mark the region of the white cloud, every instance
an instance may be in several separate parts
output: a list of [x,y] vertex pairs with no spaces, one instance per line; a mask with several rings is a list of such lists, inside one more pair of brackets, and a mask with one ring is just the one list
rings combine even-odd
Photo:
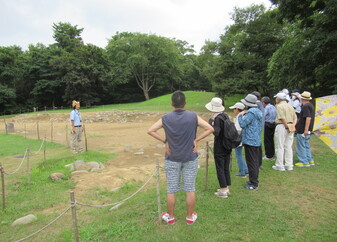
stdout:
[[253,3],[263,3],[267,6],[271,5],[268,0],[234,0],[230,1],[222,0],[108,0],[55,0],[51,1],[35,0],[26,1],[22,0],[0,0],[1,7],[0,12],[0,46],[19,45],[25,49],[30,44],[41,42],[47,45],[54,42],[52,27],[53,23],[62,22],[68,22],[84,29],[82,36],[85,43],[91,43],[105,48],[108,39],[118,31],[151,33],[167,37],[184,40],[194,45],[197,51],[201,48],[206,39],[217,40],[223,32],[225,27],[231,23],[229,13],[233,11],[234,6],[246,7]]

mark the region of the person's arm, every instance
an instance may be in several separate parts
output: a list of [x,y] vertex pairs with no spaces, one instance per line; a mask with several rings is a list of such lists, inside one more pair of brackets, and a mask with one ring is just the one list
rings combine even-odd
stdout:
[[74,117],[75,119],[74,115],[74,111],[73,110],[70,114],[71,125],[72,127],[72,131],[75,135],[76,131],[74,123]]
[[171,152],[170,151],[169,145],[167,141],[162,135],[157,132],[159,129],[163,127],[162,120],[163,119],[160,119],[150,127],[147,133],[151,136],[160,141],[164,143],[165,143],[166,151],[166,153],[170,155]]
[[309,128],[311,121],[311,117],[306,117],[306,119],[304,131],[304,136],[307,136],[309,133]]
[[244,111],[240,112],[238,116],[239,124],[241,128],[245,128],[247,125],[251,123],[253,117],[251,113],[247,113],[246,110],[242,110]]
[[194,141],[194,147],[193,152],[196,153],[197,153],[197,143],[201,140],[208,136],[210,134],[214,132],[214,130],[212,126],[201,118],[201,117],[197,115],[198,122],[198,126],[204,129],[204,130]]

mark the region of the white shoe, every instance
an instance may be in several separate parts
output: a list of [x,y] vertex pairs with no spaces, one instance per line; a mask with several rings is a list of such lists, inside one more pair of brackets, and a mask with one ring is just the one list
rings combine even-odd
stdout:
[[275,165],[274,165],[271,167],[275,170],[281,171],[285,171],[285,168],[282,168]]

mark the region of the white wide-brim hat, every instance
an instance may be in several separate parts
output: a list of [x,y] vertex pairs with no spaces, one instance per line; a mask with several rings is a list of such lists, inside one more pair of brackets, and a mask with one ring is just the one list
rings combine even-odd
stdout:
[[274,98],[278,98],[282,100],[286,100],[287,99],[287,95],[285,93],[281,92],[277,93],[274,97]]
[[242,103],[247,106],[250,107],[257,107],[258,105],[256,104],[257,100],[257,97],[256,96],[252,94],[248,94],[244,99],[241,99],[241,103]]
[[232,106],[228,107],[231,109],[235,109],[236,108],[242,110],[244,110],[245,106],[243,103],[239,102],[236,103]]
[[222,104],[222,100],[220,98],[216,97],[215,97],[213,98],[212,98],[211,102],[210,102],[205,105],[206,109],[207,109],[212,112],[221,112],[225,110],[225,108]]

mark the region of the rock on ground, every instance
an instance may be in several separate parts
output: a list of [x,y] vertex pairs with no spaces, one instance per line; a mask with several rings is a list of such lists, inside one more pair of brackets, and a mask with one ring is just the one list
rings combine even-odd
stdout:
[[65,176],[64,175],[63,173],[53,173],[48,176],[53,180],[56,180],[61,179]]
[[38,219],[37,218],[35,215],[31,214],[28,215],[23,217],[16,220],[12,223],[12,226],[15,226],[23,224],[28,224]]

